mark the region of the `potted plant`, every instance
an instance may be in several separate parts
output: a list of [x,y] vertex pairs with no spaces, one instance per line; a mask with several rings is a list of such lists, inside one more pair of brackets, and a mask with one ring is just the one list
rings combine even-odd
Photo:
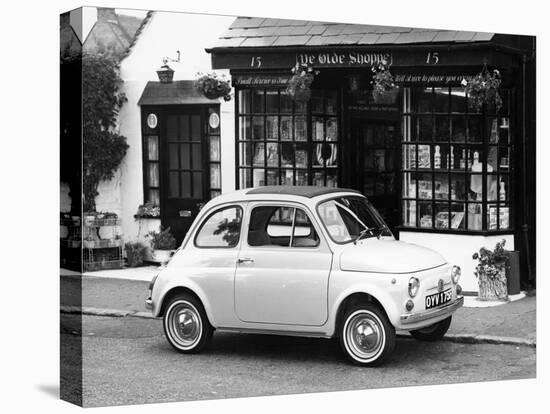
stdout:
[[472,258],[479,261],[474,272],[478,282],[479,289],[478,298],[481,300],[508,300],[506,269],[507,265],[510,256],[510,252],[504,249],[505,241],[504,239],[499,243],[497,243],[494,250],[489,250],[483,247],[477,252],[473,254]]
[[156,218],[160,217],[160,207],[149,201],[138,207],[138,210],[135,216],[136,219],[143,218]]
[[379,62],[371,66],[371,70],[373,73],[371,83],[373,87],[372,94],[375,103],[380,104],[395,104],[399,91],[398,86],[394,83],[394,78],[389,69],[390,67],[386,59],[384,59]]
[[146,252],[147,247],[140,242],[127,242],[125,245],[125,249],[126,253],[127,263],[129,267],[135,267],[139,266],[143,264]]
[[226,79],[225,75],[219,76],[214,72],[203,74],[199,72],[195,81],[195,88],[206,97],[209,99],[215,99],[223,97],[225,101],[231,100],[231,86],[230,81]]
[[172,253],[176,246],[176,241],[170,230],[170,227],[168,227],[159,231],[150,231],[147,236],[150,240],[152,251],[152,261],[163,264],[167,262],[170,258]]
[[288,81],[286,91],[291,98],[296,101],[308,101],[311,96],[311,86],[314,80],[315,76],[319,74],[319,70],[315,70],[310,66],[297,63],[291,70],[292,76]]
[[490,73],[486,65],[484,65],[482,71],[469,81],[462,80],[465,87],[465,92],[468,97],[468,104],[470,109],[479,112],[484,104],[494,105],[497,113],[502,106],[502,99],[499,92],[501,83],[501,76],[499,71],[495,69]]

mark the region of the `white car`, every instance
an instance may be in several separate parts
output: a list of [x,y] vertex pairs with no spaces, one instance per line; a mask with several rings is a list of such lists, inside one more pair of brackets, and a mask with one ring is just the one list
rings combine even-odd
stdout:
[[464,304],[459,284],[460,268],[447,263],[440,254],[426,248],[396,240],[377,211],[364,196],[354,190],[320,187],[267,186],[243,190],[219,196],[206,204],[192,225],[183,242],[170,261],[151,282],[147,305],[154,317],[163,317],[164,330],[169,343],[181,353],[195,353],[205,348],[215,330],[239,332],[331,338],[338,337],[343,350],[353,363],[365,366],[378,365],[390,355],[395,345],[396,330],[407,330],[417,339],[431,341],[441,339],[450,327],[452,313]]

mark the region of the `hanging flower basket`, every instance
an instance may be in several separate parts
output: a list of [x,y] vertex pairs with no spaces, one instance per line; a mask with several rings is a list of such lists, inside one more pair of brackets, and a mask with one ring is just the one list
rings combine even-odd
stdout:
[[484,65],[483,70],[470,81],[463,81],[463,85],[465,85],[465,92],[468,97],[468,101],[469,109],[477,112],[481,111],[484,104],[495,106],[497,113],[502,106],[502,99],[500,95],[501,77],[500,73],[496,68],[490,73],[486,65]]
[[474,272],[477,279],[479,288],[478,299],[483,300],[508,300],[506,269],[506,264],[509,259],[510,252],[504,250],[505,240],[496,244],[494,251],[489,250],[485,248],[480,248],[479,253],[475,252],[472,259],[479,261]]
[[225,74],[219,77],[215,72],[204,74],[198,72],[195,82],[195,86],[197,90],[209,99],[215,99],[222,98],[226,101],[231,100],[231,86],[230,81],[225,78]]
[[296,101],[308,101],[311,97],[311,86],[315,77],[320,72],[307,65],[301,65],[297,63],[291,70],[294,75],[288,80],[286,91],[291,98]]
[[394,83],[394,78],[389,69],[391,67],[385,59],[371,66],[371,70],[373,73],[371,83],[373,87],[372,94],[373,99],[376,104],[384,104],[388,105],[396,103],[399,91],[398,86]]

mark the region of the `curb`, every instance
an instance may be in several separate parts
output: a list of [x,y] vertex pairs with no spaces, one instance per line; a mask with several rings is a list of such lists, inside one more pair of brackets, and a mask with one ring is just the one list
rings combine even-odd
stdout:
[[[490,335],[460,334],[448,334],[441,340],[451,342],[473,344],[497,344],[532,347],[536,349],[536,340],[532,340],[512,337],[506,337]],[[89,307],[65,306],[61,305],[60,309],[61,313],[91,315],[109,317],[133,317],[147,319],[161,319],[152,316],[150,312],[144,311],[131,311],[112,309],[105,309]],[[412,336],[405,334],[398,334],[397,337],[412,339]]]

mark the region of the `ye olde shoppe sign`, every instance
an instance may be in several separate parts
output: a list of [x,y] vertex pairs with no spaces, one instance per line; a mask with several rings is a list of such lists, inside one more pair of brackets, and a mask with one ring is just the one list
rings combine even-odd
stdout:
[[393,62],[393,55],[390,53],[373,53],[369,52],[347,51],[345,52],[330,52],[308,53],[302,53],[297,55],[296,61],[301,64],[315,67],[334,66],[370,66],[385,61],[391,65]]

